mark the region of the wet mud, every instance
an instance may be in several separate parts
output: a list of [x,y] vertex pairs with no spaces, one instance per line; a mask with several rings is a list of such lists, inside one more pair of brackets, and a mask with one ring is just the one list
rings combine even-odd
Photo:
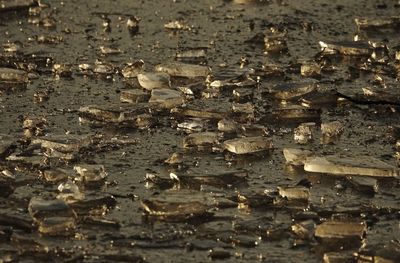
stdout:
[[236,262],[400,262],[399,222],[400,200],[399,178],[400,142],[400,92],[398,80],[400,66],[399,17],[400,4],[396,1],[262,1],[216,0],[194,1],[66,1],[0,0],[0,228],[0,262],[202,262],[213,261]]

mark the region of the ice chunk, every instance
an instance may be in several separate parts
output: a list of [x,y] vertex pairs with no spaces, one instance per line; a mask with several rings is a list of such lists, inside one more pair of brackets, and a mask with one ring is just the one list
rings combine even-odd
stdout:
[[361,240],[366,232],[366,226],[364,222],[355,222],[333,221],[327,221],[317,226],[315,232],[315,236],[323,240],[326,239],[352,239]]
[[315,128],[316,124],[314,123],[303,123],[294,129],[294,139],[296,143],[301,144],[306,144],[310,142],[312,140],[313,136],[313,129]]
[[158,89],[165,88],[170,88],[171,84],[169,75],[165,73],[141,73],[136,76],[141,87],[148,90]]
[[66,235],[71,233],[75,229],[76,225],[76,215],[74,211],[68,205],[65,201],[57,199],[53,200],[45,200],[40,198],[34,197],[29,202],[28,210],[35,223],[38,225],[38,231],[44,234],[55,235]]
[[10,68],[0,68],[0,84],[1,82],[16,83],[27,83],[28,81],[28,75],[26,71]]
[[227,119],[223,119],[218,122],[218,130],[222,132],[229,133],[234,133],[238,130],[239,126],[238,123],[233,120]]
[[301,82],[281,83],[276,85],[269,88],[269,92],[274,95],[274,97],[278,99],[285,100],[294,99],[311,92],[315,91],[318,86],[317,86],[316,82],[312,82],[310,81],[308,82]]
[[321,109],[303,107],[299,105],[291,104],[289,104],[273,110],[272,114],[277,118],[282,120],[294,122],[311,121],[319,121],[320,119]]
[[197,147],[211,147],[214,145],[218,144],[218,134],[213,132],[201,132],[199,133],[195,133],[191,134],[184,138],[183,142],[183,146],[184,148]]
[[225,149],[230,152],[237,154],[245,154],[254,153],[271,150],[273,147],[272,139],[260,136],[259,136],[257,137],[248,137],[238,138],[230,140],[228,140],[223,143],[224,149]]
[[278,191],[280,196],[284,198],[286,198],[290,201],[291,200],[308,201],[310,194],[309,189],[305,187],[299,186],[288,186],[286,187],[278,187]]
[[170,76],[185,77],[187,78],[206,77],[210,74],[211,71],[209,67],[205,66],[191,64],[172,62],[171,63],[167,63],[161,64],[155,66],[155,71],[159,72],[163,72],[169,74]]
[[264,42],[266,51],[271,52],[283,52],[287,50],[286,35],[285,33],[269,33],[264,36]]
[[325,173],[339,175],[357,175],[361,176],[384,177],[399,177],[399,170],[393,166],[373,157],[368,156],[346,157],[331,155],[332,156],[318,157],[311,157],[306,159],[304,166],[305,171],[312,172]]
[[328,42],[320,41],[319,44],[321,48],[324,53],[332,54],[336,54],[337,53],[343,55],[353,55],[358,56],[369,55],[373,52],[372,51],[371,47],[368,42],[362,42],[360,41],[356,42],[350,41],[332,42]]
[[351,176],[347,176],[347,180],[358,190],[361,192],[366,193],[376,193],[378,190],[378,180],[374,178],[369,177]]
[[311,62],[306,62],[302,63],[300,70],[301,75],[307,77],[316,77],[320,76],[321,72],[321,65],[313,61],[309,61]]
[[3,11],[13,10],[22,9],[27,9],[32,6],[37,5],[37,0],[1,0],[0,3],[0,12]]
[[73,203],[79,200],[80,200],[84,199],[85,195],[81,192],[79,188],[75,183],[70,180],[66,181],[68,182],[62,183],[58,186],[58,191],[60,192],[57,197],[58,199],[62,199],[68,203]]
[[103,165],[95,165],[84,164],[80,165],[75,165],[74,170],[80,175],[81,179],[84,183],[90,184],[94,184],[104,182],[105,178],[107,177],[107,173],[106,173]]
[[205,127],[205,123],[201,119],[197,119],[195,118],[193,119],[189,119],[183,122],[179,123],[178,122],[177,129],[179,130],[183,130],[189,133],[190,132],[199,132],[203,131]]
[[354,20],[359,30],[368,29],[392,28],[396,28],[400,26],[400,18],[399,16],[395,16],[393,17],[385,17],[373,19],[369,18],[355,18]]
[[152,89],[151,94],[151,96],[149,102],[151,103],[155,103],[161,107],[162,108],[169,109],[182,105],[184,102],[183,94],[179,91],[165,88],[163,89]]
[[333,121],[331,122],[323,123],[321,124],[322,138],[322,142],[325,144],[331,143],[339,139],[344,130],[344,126],[341,122],[337,121]]
[[143,60],[139,60],[132,63],[127,63],[127,64],[121,71],[122,74],[124,78],[133,78],[137,77],[137,75],[143,72],[145,65]]
[[53,65],[53,72],[56,76],[61,77],[68,78],[72,76],[72,68],[71,64],[59,64],[57,63]]
[[148,102],[149,98],[150,98],[150,94],[139,89],[133,89],[129,90],[125,90],[121,91],[121,93],[120,98],[121,102],[135,103]]
[[184,221],[195,218],[204,217],[210,217],[211,213],[209,211],[208,213],[209,207],[205,204],[198,201],[187,201],[182,200],[182,202],[173,202],[158,200],[145,200],[147,199],[141,201],[142,207],[147,214],[151,216],[155,217],[160,220],[175,221]]
[[46,182],[53,183],[55,183],[69,179],[73,179],[76,177],[76,173],[72,170],[70,170],[59,168],[53,168],[55,169],[45,170],[42,172],[42,176]]
[[313,154],[311,151],[302,149],[290,148],[284,148],[283,151],[284,156],[286,160],[286,162],[295,165],[304,165],[305,162],[307,158],[313,155]]

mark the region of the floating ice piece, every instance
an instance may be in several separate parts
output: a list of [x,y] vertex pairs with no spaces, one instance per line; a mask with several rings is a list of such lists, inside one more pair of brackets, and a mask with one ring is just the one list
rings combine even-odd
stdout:
[[365,193],[369,193],[369,194],[378,192],[378,180],[374,178],[369,177],[353,176],[347,176],[346,179],[359,191]]
[[68,203],[73,203],[79,200],[80,200],[84,199],[85,195],[80,191],[79,187],[75,183],[70,180],[67,180],[69,181],[60,184],[57,189],[60,193],[58,194],[57,198],[65,201]]
[[206,48],[190,48],[182,50],[181,50],[176,53],[176,59],[180,61],[204,61],[206,57]]
[[57,63],[53,65],[53,72],[56,76],[61,77],[63,77],[68,78],[72,76],[72,66],[69,64],[59,64]]
[[333,121],[331,122],[323,123],[321,124],[322,138],[322,142],[325,144],[331,143],[339,139],[344,130],[344,126],[341,122],[337,121]]
[[149,102],[148,101],[150,97],[150,94],[139,89],[133,89],[129,90],[125,90],[121,91],[120,97],[120,101],[122,102],[135,103]]
[[223,143],[224,149],[225,149],[230,152],[237,154],[247,154],[254,153],[271,150],[273,147],[272,139],[260,136],[256,137],[248,137],[238,138],[230,140],[228,140]]
[[28,81],[28,75],[26,71],[10,68],[0,68],[0,85],[2,82],[9,83],[27,83]]
[[205,122],[200,119],[189,119],[185,121],[178,124],[177,127],[178,130],[184,130],[188,132],[199,132],[203,131],[205,127]]
[[43,149],[53,150],[65,153],[72,152],[77,152],[81,149],[89,146],[92,142],[90,138],[86,136],[82,136],[69,134],[70,135],[54,135],[46,137],[42,137],[36,138],[32,140],[31,144],[36,144],[40,145]]
[[42,175],[45,181],[51,183],[55,183],[69,179],[73,179],[76,177],[76,173],[72,170],[70,170],[59,168],[53,168],[55,169],[45,170],[42,173]]
[[289,200],[293,200],[308,201],[310,194],[309,189],[305,187],[299,186],[288,186],[286,187],[278,187],[278,191],[280,196]]
[[274,97],[278,99],[285,100],[294,99],[311,92],[315,91],[318,86],[316,82],[310,82],[301,82],[281,83],[276,85],[269,88],[269,92],[274,95]]
[[177,21],[172,21],[165,24],[164,23],[164,28],[172,30],[191,30],[191,27],[186,24],[182,21],[175,20]]
[[165,89],[152,89],[151,94],[151,96],[149,100],[149,103],[154,103],[165,109],[169,109],[182,105],[184,102],[183,94],[179,91],[170,89],[163,88]]
[[81,180],[85,183],[91,184],[92,183],[96,183],[103,182],[106,177],[107,177],[107,173],[106,173],[103,165],[95,165],[84,164],[80,165],[75,165],[74,170],[81,176]]
[[367,156],[347,157],[343,157],[331,155],[332,156],[318,157],[313,157],[307,158],[304,164],[304,170],[310,172],[325,173],[339,175],[355,175],[377,177],[399,177],[399,170],[393,166],[373,157]]
[[301,75],[307,77],[316,77],[320,76],[321,72],[321,65],[313,61],[309,61],[311,62],[305,62],[301,64],[300,71]]
[[351,41],[331,42],[329,42],[319,41],[319,45],[320,45],[323,52],[326,53],[331,54],[352,55],[358,56],[369,55],[373,52],[372,51],[371,47],[368,42],[363,42],[359,41],[355,42]]
[[180,188],[186,188],[199,189],[203,185],[210,185],[216,187],[224,188],[242,183],[246,181],[248,174],[245,170],[237,170],[233,171],[229,171],[221,173],[215,174],[193,175],[178,175],[174,174],[170,177],[178,183]]
[[229,133],[234,133],[238,130],[239,126],[238,123],[233,120],[227,119],[223,119],[218,122],[218,130],[222,132]]
[[158,88],[158,89],[165,88],[170,88],[171,84],[169,75],[165,73],[141,73],[136,76],[141,87],[145,89],[150,90]]
[[319,121],[320,119],[321,110],[316,108],[309,108],[294,104],[289,104],[273,110],[272,114],[277,118],[283,120],[295,122],[304,121]]
[[294,129],[294,139],[296,143],[301,144],[306,144],[310,142],[312,140],[313,136],[313,129],[315,128],[316,124],[312,122],[310,123],[303,123]]
[[368,29],[392,28],[396,28],[400,26],[400,17],[398,16],[394,16],[392,17],[384,17],[372,19],[370,18],[355,18],[354,20],[359,30]]
[[0,12],[3,11],[13,10],[22,9],[27,9],[32,6],[37,5],[37,0],[1,0],[0,3]]
[[307,158],[313,155],[313,154],[311,151],[302,149],[290,148],[284,148],[283,151],[284,156],[286,160],[286,162],[295,165],[304,165],[305,162]]
[[207,205],[197,201],[191,201],[173,202],[157,200],[142,200],[141,203],[142,207],[148,215],[155,217],[161,220],[174,221],[184,221],[190,219],[201,217],[210,217],[212,214],[208,212],[209,208]]
[[354,222],[332,221],[328,221],[316,226],[315,232],[315,236],[321,239],[356,239],[361,240],[366,232],[366,224],[363,222]]
[[264,38],[264,43],[266,51],[271,52],[282,52],[287,50],[286,35],[285,33],[274,33],[270,34],[266,34]]
[[28,210],[31,216],[34,221],[38,226],[38,231],[43,234],[54,235],[66,235],[71,234],[76,227],[76,220],[77,216],[73,209],[69,207],[65,201],[57,199],[53,200],[46,200],[39,198],[35,197],[30,200],[28,207]]
[[124,78],[133,78],[137,77],[137,75],[143,72],[145,65],[144,61],[143,60],[139,60],[132,63],[128,63],[121,71],[122,74]]
[[166,63],[160,64],[155,66],[155,71],[159,72],[163,72],[168,74],[171,76],[182,77],[191,78],[202,77],[206,77],[211,73],[211,69],[209,67],[205,66],[190,64],[174,62],[169,62],[171,63]]
[[183,146],[184,148],[197,147],[210,147],[214,145],[218,144],[218,134],[213,132],[201,132],[199,133],[195,133],[191,134],[184,138],[183,142]]

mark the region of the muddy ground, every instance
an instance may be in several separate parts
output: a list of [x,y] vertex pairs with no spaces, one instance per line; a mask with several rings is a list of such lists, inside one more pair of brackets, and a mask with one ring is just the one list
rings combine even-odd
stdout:
[[[396,1],[229,1],[215,0],[193,1],[50,1],[22,8],[7,10],[0,6],[0,44],[4,45],[0,55],[0,67],[19,69],[29,73],[27,81],[0,84],[2,150],[0,163],[4,193],[0,198],[0,262],[64,262],[204,262],[214,260],[229,262],[245,261],[286,262],[377,262],[383,259],[399,262],[399,222],[400,194],[398,177],[375,177],[374,185],[361,186],[345,176],[305,172],[302,167],[287,164],[283,155],[283,148],[303,148],[321,156],[338,155],[343,158],[369,156],[385,162],[398,172],[399,122],[400,93],[398,89],[396,52],[399,44],[398,25],[391,24],[384,29],[358,30],[354,18],[382,19],[398,15],[400,4]],[[171,88],[199,82],[200,92],[193,97],[187,96],[178,110],[200,105],[199,122],[204,123],[203,131],[217,132],[217,143],[184,148],[183,140],[190,132],[177,129],[177,125],[191,118],[177,110],[157,106],[147,112],[152,118],[151,125],[132,125],[104,120],[95,124],[80,122],[81,107],[89,105],[127,109],[136,104],[119,102],[122,91],[141,88],[136,78],[125,78],[120,71],[127,63],[143,60],[146,72],[153,72],[155,64],[176,61],[176,53],[200,48],[206,51],[205,57],[184,61],[210,67],[211,74],[194,79],[171,76]],[[69,202],[77,215],[70,227],[46,231],[39,229],[41,222],[28,207],[32,198],[55,199],[59,193],[58,185],[67,181],[67,177],[50,183],[43,175],[59,167],[69,171],[82,164],[102,164],[108,176],[102,182],[90,187],[75,177],[69,177],[94,204],[83,204],[81,210]],[[321,93],[312,116],[304,116],[307,106],[297,117],[285,118],[279,110],[284,105],[269,88],[279,83],[302,82],[310,79],[314,81]],[[272,139],[273,148],[256,155],[235,155],[223,148],[225,140],[249,135],[240,126],[254,127],[254,134]],[[384,56],[322,55],[319,41],[353,41],[356,35],[363,41],[370,41],[370,50],[384,49]],[[53,147],[34,147],[33,140],[58,135],[91,138],[88,147],[74,152],[75,159],[51,155]],[[350,228],[352,223],[366,226],[361,234],[349,237],[342,233],[335,237],[320,237],[314,233],[316,226],[332,221],[342,222]],[[170,179],[170,172],[178,176],[218,175],[228,171],[247,173],[247,177],[238,184],[228,177],[223,183],[194,182]],[[146,210],[144,200],[162,199],[168,202],[190,202],[195,212],[182,212],[169,216],[163,211]],[[238,76],[250,80],[250,98],[235,98],[232,84],[210,91],[212,80],[225,80],[233,84]],[[240,131],[233,134],[218,132],[218,117],[207,117],[200,113],[212,110],[222,113],[227,119],[236,120]],[[338,120],[343,126],[340,136],[330,143],[322,143],[321,124]],[[315,122],[311,140],[304,144],[295,143],[293,130],[303,122]],[[94,64],[98,60],[114,66],[108,74],[85,74],[78,66],[82,64]],[[264,34],[282,34],[287,47],[271,53],[265,45]],[[308,193],[306,198],[285,196],[277,188],[294,186]],[[231,113],[234,101],[255,106],[251,112]],[[311,76],[301,73],[301,65],[315,62],[321,70]],[[164,160],[176,152],[184,159],[178,164],[165,164]],[[118,54],[102,54],[100,46],[117,48]],[[54,64],[70,65],[65,74],[55,71]],[[127,27],[127,19],[138,19],[138,30]],[[372,96],[364,91],[364,87],[376,87],[381,90]],[[182,28],[168,29],[164,25],[178,20]],[[299,234],[293,226],[303,223],[309,227]],[[288,99],[286,104],[301,105],[301,95],[295,101]],[[18,48],[17,53],[7,50],[11,42]],[[39,121],[32,126],[23,123],[28,119]],[[164,179],[155,182],[149,179],[150,174]],[[205,211],[193,206],[207,205]]]

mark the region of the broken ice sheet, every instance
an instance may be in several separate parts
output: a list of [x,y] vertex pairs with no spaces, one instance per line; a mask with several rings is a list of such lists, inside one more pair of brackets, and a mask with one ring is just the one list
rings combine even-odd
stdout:
[[145,64],[143,60],[139,60],[137,61],[128,63],[122,68],[121,73],[122,74],[124,78],[133,78],[138,77],[136,76],[144,71]]
[[123,90],[121,91],[120,100],[121,102],[134,103],[139,103],[148,102],[150,98],[150,94],[139,89],[132,89],[130,90]]
[[286,41],[286,33],[272,32],[267,32],[269,33],[265,34],[264,39],[265,50],[268,52],[283,52],[287,50],[288,49]]
[[76,165],[74,166],[74,170],[79,174],[80,178],[80,180],[86,184],[91,185],[99,184],[104,183],[104,181],[107,176],[107,174],[105,170],[103,165],[85,164],[79,164],[81,165]]
[[66,235],[70,234],[75,229],[76,225],[76,213],[68,205],[65,201],[57,199],[53,200],[45,200],[41,198],[35,197],[30,200],[28,208],[29,213],[35,222],[38,226],[38,231],[43,234],[56,235]]
[[312,92],[316,90],[318,86],[316,82],[314,81],[308,81],[306,82],[298,82],[280,83],[271,87],[268,88],[269,93],[270,93],[276,98],[282,100],[292,100],[297,98],[301,96]]
[[392,28],[394,29],[399,27],[400,25],[400,17],[398,16],[392,16],[394,17],[389,17],[369,18],[355,18],[354,20],[359,30],[371,29]]
[[53,150],[66,153],[71,152],[77,152],[83,148],[88,147],[92,142],[91,138],[87,136],[69,134],[67,135],[54,135],[43,137],[39,137],[32,140],[31,145],[39,144],[43,148],[49,150]]
[[218,130],[225,133],[237,133],[235,132],[239,129],[239,125],[236,121],[229,119],[223,119],[218,122]]
[[323,144],[326,144],[333,143],[339,140],[344,130],[344,125],[339,121],[333,121],[331,122],[325,122],[321,124],[322,139],[321,137],[321,139]]
[[319,157],[313,157],[307,158],[304,164],[304,170],[310,172],[325,173],[329,174],[342,175],[357,175],[361,176],[382,177],[399,177],[399,170],[395,167],[387,163],[373,157],[367,156],[359,156],[355,157],[330,155],[331,156]]
[[284,198],[285,198],[290,201],[292,200],[303,201],[307,202],[310,196],[310,193],[308,188],[300,186],[289,186],[285,187],[283,186],[279,186],[278,189],[279,195]]
[[142,208],[144,209],[145,213],[160,220],[172,221],[175,222],[184,221],[197,218],[208,218],[212,216],[212,213],[209,212],[209,207],[201,202],[195,201],[180,201],[182,202],[155,200],[156,199],[146,200],[146,199],[141,201]]
[[29,80],[28,77],[28,73],[25,71],[17,69],[9,68],[1,68],[0,66],[0,89],[6,89],[11,88],[15,86],[22,86],[20,85],[26,86]]
[[313,155],[313,152],[312,152],[308,150],[293,148],[284,148],[283,150],[284,158],[285,158],[287,163],[289,163],[293,165],[304,165],[305,162],[307,158]]
[[315,237],[319,239],[324,244],[331,245],[335,245],[342,248],[347,249],[361,246],[361,241],[363,240],[366,230],[366,226],[365,222],[356,222],[348,221],[350,222],[342,221],[326,221],[316,227],[315,232]]
[[202,132],[198,133],[194,133],[190,134],[183,139],[183,147],[186,148],[191,148],[195,147],[200,148],[210,148],[213,146],[218,144],[218,134],[213,132]]
[[303,107],[299,105],[293,104],[289,104],[287,105],[283,105],[278,108],[274,109],[272,113],[274,117],[283,121],[298,122],[311,121],[315,122],[319,122],[320,120],[321,109]]
[[363,193],[372,194],[378,192],[378,180],[374,178],[369,177],[353,176],[347,176],[346,178],[353,187],[359,191]]
[[372,51],[371,47],[368,42],[357,41],[347,41],[331,42],[319,41],[319,44],[323,52],[329,54],[334,54],[361,56],[370,55]]
[[200,190],[202,185],[208,185],[220,188],[225,188],[230,187],[246,182],[248,175],[247,171],[241,170],[235,171],[229,171],[213,174],[215,173],[204,174],[198,175],[200,174],[192,174],[188,175],[182,174],[183,175],[177,174],[173,174],[175,175],[170,177],[178,183],[180,188],[186,188]]
[[158,72],[160,73],[151,73],[145,72],[137,75],[137,78],[139,83],[141,87],[147,90],[159,89],[164,88],[170,88],[171,86],[170,76],[166,73]]
[[206,127],[206,123],[204,120],[197,118],[190,118],[192,119],[187,119],[184,121],[180,123],[178,123],[177,128],[177,130],[182,130],[188,133],[198,132],[202,132],[205,128]]
[[316,124],[312,122],[310,123],[303,123],[294,129],[294,139],[296,143],[301,144],[306,144],[310,142],[313,138],[313,131],[315,128]]
[[37,0],[1,0],[0,3],[0,12],[3,11],[15,10],[22,9],[27,9],[32,6],[37,5]]
[[160,64],[155,66],[155,71],[159,72],[163,72],[168,74],[171,76],[181,77],[192,78],[200,77],[204,78],[208,76],[211,72],[211,70],[209,67],[205,66],[190,64],[174,62],[169,62],[171,63],[166,63]]
[[76,175],[75,171],[61,168],[57,167],[57,168],[50,169],[42,171],[42,176],[45,181],[49,183],[57,183],[61,181],[66,181],[64,180],[71,179],[71,180],[75,179]]
[[84,199],[85,195],[80,190],[77,184],[70,180],[66,181],[66,182],[59,184],[57,188],[60,193],[58,194],[57,198],[66,201],[67,203],[71,203]]
[[237,154],[250,154],[260,152],[268,151],[272,149],[273,149],[273,144],[272,139],[260,136],[256,136],[258,137],[248,137],[238,138],[230,140],[224,141],[223,145],[224,149],[232,153]]
[[149,103],[153,103],[164,109],[169,109],[182,105],[184,102],[183,94],[179,91],[171,89],[163,88],[165,89],[155,89],[157,88],[151,90],[151,96],[149,100]]
[[206,60],[206,56],[207,48],[188,48],[180,50],[176,53],[176,58],[178,61],[191,62],[205,62]]

